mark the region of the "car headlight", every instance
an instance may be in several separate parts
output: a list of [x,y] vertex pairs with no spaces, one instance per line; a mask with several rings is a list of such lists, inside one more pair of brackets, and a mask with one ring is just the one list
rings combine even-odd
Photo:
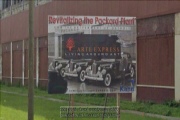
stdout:
[[69,64],[67,64],[66,67],[67,69],[69,66]]
[[129,71],[131,68],[131,63],[129,66]]
[[54,68],[57,70],[59,70],[62,66],[62,64],[60,64]]
[[98,71],[102,70],[101,69],[101,67],[98,67]]
[[114,66],[111,64],[110,67],[111,68]]
[[88,66],[86,69],[86,71],[89,71],[91,68],[91,66]]
[[106,70],[104,68],[101,73],[103,74],[101,75],[105,75],[106,74]]
[[77,68],[77,72],[80,72],[81,71],[81,67],[80,66]]
[[49,67],[48,65],[48,70],[54,70],[54,68],[53,63],[50,63]]
[[85,66],[89,65],[88,64],[88,62],[86,62]]

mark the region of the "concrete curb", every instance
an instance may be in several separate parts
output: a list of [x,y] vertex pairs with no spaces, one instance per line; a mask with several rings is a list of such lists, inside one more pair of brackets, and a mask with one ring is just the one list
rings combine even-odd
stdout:
[[[137,111],[129,110],[119,110],[124,113],[128,113],[142,116],[147,116],[151,117],[160,118],[166,120],[180,120],[180,118],[176,117],[165,116],[156,114],[148,113],[141,112]],[[60,102],[69,102],[66,100],[61,100],[53,98],[50,98],[42,96],[34,96],[35,98],[39,98],[51,101]],[[26,94],[22,94],[15,92],[11,92],[0,90],[0,92],[11,94],[13,94],[23,96],[29,96]],[[80,103],[76,103],[81,105],[85,105],[87,104]]]
[[137,111],[129,110],[121,110],[121,112],[125,113],[129,113],[143,116],[147,116],[152,117],[159,118],[167,120],[180,120],[180,118],[167,116],[159,115],[158,114],[146,113]]

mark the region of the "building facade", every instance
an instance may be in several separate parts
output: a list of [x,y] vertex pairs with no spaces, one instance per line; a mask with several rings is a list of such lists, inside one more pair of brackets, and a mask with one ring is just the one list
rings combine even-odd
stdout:
[[[144,100],[161,102],[167,100],[180,100],[180,62],[180,47],[179,49],[180,41],[180,1],[122,1],[118,0],[112,1],[102,1],[100,0],[96,1],[88,0],[84,1],[74,0],[61,1],[53,0],[39,1],[35,2],[34,13],[34,34],[35,40],[34,57],[35,55],[34,64],[35,71],[34,74],[34,79],[37,87],[47,87],[48,81],[48,71],[47,73],[48,65],[48,15],[72,15],[103,16],[133,16],[137,17],[137,90],[131,94],[122,94],[122,97],[133,101],[140,100]],[[2,48],[2,81],[9,84],[27,85],[28,78],[28,2],[24,2],[22,3],[11,5],[2,10],[0,23],[1,29],[0,39]]]

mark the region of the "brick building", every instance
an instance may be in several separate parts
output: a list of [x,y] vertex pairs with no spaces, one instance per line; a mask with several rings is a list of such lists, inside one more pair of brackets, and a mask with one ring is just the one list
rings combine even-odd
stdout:
[[[137,17],[137,86],[137,90],[132,94],[122,94],[122,97],[128,99],[135,101],[136,100],[151,100],[159,102],[167,100],[180,100],[180,61],[180,10],[180,1],[122,1],[118,0],[110,1],[103,1],[99,0],[95,1],[89,0],[84,1],[78,0],[58,0],[36,0],[34,11],[35,50],[34,69],[35,67],[34,77],[35,83],[37,87],[46,87],[48,82],[47,76],[48,62],[48,24],[48,15],[72,15],[103,16],[133,16]],[[1,26],[0,39],[2,50],[2,81],[8,83],[13,84],[27,85],[28,69],[27,71],[28,61],[28,2],[23,0],[15,1],[12,0],[10,3],[2,3],[3,7],[1,14],[0,26]]]

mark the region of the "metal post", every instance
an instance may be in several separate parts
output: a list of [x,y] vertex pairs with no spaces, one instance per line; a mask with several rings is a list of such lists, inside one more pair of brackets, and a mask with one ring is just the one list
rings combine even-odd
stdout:
[[59,51],[60,53],[59,48],[59,41],[58,36],[59,35],[55,34],[55,41],[54,48],[55,54],[55,58],[58,58],[59,56]]
[[25,54],[24,49],[25,51],[24,44],[24,39],[22,42],[22,86],[24,86],[24,75],[25,65],[24,67]]
[[[138,55],[137,46],[137,36],[138,35],[136,33],[136,39],[135,50],[136,55],[134,56],[136,57],[135,68],[136,74],[135,72],[136,76],[135,81],[134,92],[132,94],[132,101],[135,102],[137,98],[137,79],[138,81],[137,76],[138,66],[137,68],[138,64],[137,60],[138,62],[138,58],[137,53]],[[137,19],[136,21],[136,26],[137,26]],[[137,27],[136,28],[136,32],[137,33]]]
[[34,59],[34,30],[33,25],[34,27],[33,17],[34,13],[33,12],[34,4],[34,0],[29,0],[29,55],[28,59],[29,63],[28,66],[29,64],[28,76],[29,80],[28,78],[28,120],[34,120],[34,74],[33,76],[34,72],[34,63],[33,65]]
[[[74,96],[75,95],[71,94],[69,96],[69,106],[67,114],[67,120],[68,120],[69,116],[68,118],[68,114],[73,114],[75,112],[73,110],[69,110],[74,106]],[[72,116],[72,120],[74,120],[74,116]],[[72,113],[68,112],[71,111],[72,111]]]
[[39,39],[37,37],[36,42],[36,87],[38,87],[39,81]]
[[117,103],[117,120],[120,120],[120,93],[116,93]]
[[69,105],[68,103],[69,107],[67,113],[67,119],[65,120],[68,120],[69,108],[70,110],[71,102],[71,93],[69,96]]
[[12,41],[10,44],[10,77],[11,75],[10,82],[12,86],[12,82],[13,72],[13,66],[12,65],[13,61],[12,48]]
[[108,96],[107,92],[105,98],[104,109],[102,119],[103,120],[104,120],[104,116],[106,111],[107,99],[107,94]]
[[72,116],[72,120],[74,120],[74,115],[73,117],[74,111],[73,112],[74,100],[74,96],[75,95],[71,94],[71,104],[72,108],[71,106],[72,110],[72,114],[71,112]]

